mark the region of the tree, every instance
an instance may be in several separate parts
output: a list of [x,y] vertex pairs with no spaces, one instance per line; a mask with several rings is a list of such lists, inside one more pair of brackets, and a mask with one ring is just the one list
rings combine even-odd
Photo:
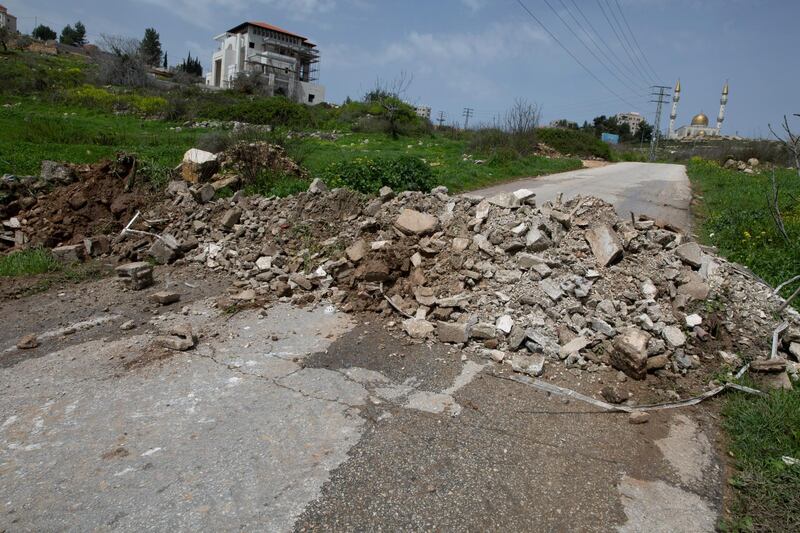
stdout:
[[101,55],[98,59],[99,66],[98,71],[98,78],[102,84],[118,85],[128,87],[144,87],[150,85],[150,78],[147,67],[141,57],[140,53],[141,45],[138,40],[119,36],[101,35],[100,42],[100,48],[108,53]]
[[8,44],[12,37],[12,33],[10,29],[5,26],[0,26],[0,44],[4,51],[8,51]]
[[140,53],[145,63],[151,66],[156,67],[161,64],[162,52],[159,33],[153,28],[147,28],[144,33],[144,37],[141,42],[140,49]]
[[191,53],[189,53],[188,56],[177,68],[182,71],[202,78],[203,72],[203,68],[198,58],[192,58]]
[[163,65],[162,65],[164,69],[168,69],[168,56],[167,52],[164,52],[163,61]]
[[33,30],[31,35],[35,38],[43,41],[54,40],[58,37],[56,32],[49,27],[45,25],[40,24]]
[[86,36],[86,29],[84,25],[81,21],[77,21],[74,26],[68,25],[62,29],[59,41],[63,44],[78,46],[82,46],[87,43]]
[[[782,126],[786,136],[783,137],[775,132],[771,124],[768,124],[769,129],[772,134],[779,142],[783,144],[789,153],[793,156],[795,165],[795,166],[800,176],[800,134],[793,132],[789,124],[787,116],[784,114]],[[800,118],[800,114],[794,114],[794,116]]]

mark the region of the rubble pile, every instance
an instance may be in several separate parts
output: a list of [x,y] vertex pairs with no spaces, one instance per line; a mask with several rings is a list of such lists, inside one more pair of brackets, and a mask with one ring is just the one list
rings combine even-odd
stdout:
[[731,170],[736,170],[748,174],[753,174],[760,169],[761,165],[760,161],[756,158],[751,158],[746,161],[741,160],[737,160],[730,158],[724,163],[723,168]]
[[[238,294],[233,299],[267,302],[280,298],[299,304],[328,301],[347,311],[375,311],[401,318],[390,323],[416,341],[451,343],[530,375],[542,375],[550,367],[563,367],[579,372],[621,371],[636,381],[651,375],[672,379],[701,371],[704,380],[724,365],[734,368],[746,360],[769,356],[771,335],[778,322],[772,312],[777,303],[769,288],[669,228],[647,219],[620,221],[611,205],[592,197],[537,206],[532,191],[522,190],[489,198],[450,195],[440,186],[429,194],[382,189],[377,198],[342,189],[329,191],[317,180],[308,192],[284,199],[240,196],[198,204],[193,196],[175,185],[171,204],[145,218],[171,220],[159,230],[162,241],[175,242],[171,261],[192,261],[235,276]],[[133,236],[117,244],[117,251],[135,261],[151,255],[151,238]],[[800,352],[799,344],[789,342],[784,348]]]

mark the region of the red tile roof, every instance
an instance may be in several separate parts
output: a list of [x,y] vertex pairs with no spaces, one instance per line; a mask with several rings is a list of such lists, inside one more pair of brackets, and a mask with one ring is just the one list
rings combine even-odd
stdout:
[[229,33],[234,33],[246,26],[250,25],[269,30],[284,34],[289,36],[296,37],[304,41],[309,41],[306,37],[286,30],[277,26],[269,24],[264,22],[249,21],[240,24],[233,28],[229,30]]

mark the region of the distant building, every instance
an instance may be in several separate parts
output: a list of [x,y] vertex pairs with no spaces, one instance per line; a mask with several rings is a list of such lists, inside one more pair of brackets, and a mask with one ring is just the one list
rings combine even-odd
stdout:
[[616,120],[619,125],[626,124],[628,125],[631,133],[631,135],[635,135],[639,130],[641,126],[645,119],[640,113],[634,112],[629,112],[627,113],[620,113],[615,116]]
[[430,120],[431,116],[431,108],[426,106],[417,106],[415,109],[417,115],[422,118],[429,120]]
[[213,38],[219,43],[219,47],[212,57],[212,69],[206,76],[206,85],[218,88],[230,88],[238,75],[242,73],[251,73],[264,76],[273,95],[282,95],[296,102],[314,105],[324,102],[325,90],[323,86],[317,84],[319,55],[316,45],[304,37],[273,25],[261,22],[245,22]]
[[17,21],[16,17],[10,14],[5,6],[0,5],[0,27],[4,27],[9,29],[13,33],[17,33]]
[[553,128],[568,129],[578,129],[578,125],[576,122],[570,121],[566,119],[557,119],[559,120],[554,120],[549,123],[549,127]]
[[681,93],[681,84],[679,79],[673,93],[673,104],[670,116],[669,131],[669,138],[679,140],[706,139],[722,139],[721,128],[725,119],[725,113],[728,100],[729,90],[728,81],[724,84],[720,101],[720,108],[717,120],[716,127],[710,127],[708,116],[701,112],[693,117],[690,124],[679,128],[675,131],[675,123],[677,116],[678,102],[679,104]]

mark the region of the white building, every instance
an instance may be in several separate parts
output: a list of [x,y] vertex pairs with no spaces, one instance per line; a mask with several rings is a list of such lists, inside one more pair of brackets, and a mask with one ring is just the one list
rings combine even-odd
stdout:
[[264,76],[273,95],[282,95],[296,102],[315,105],[325,101],[325,88],[317,84],[319,55],[316,45],[304,37],[263,22],[245,22],[214,38],[219,43],[219,47],[212,57],[212,69],[206,76],[206,85],[218,88],[229,88],[240,73],[252,73]]
[[416,114],[420,117],[426,119],[430,120],[432,111],[430,107],[426,106],[417,106],[415,109]]
[[0,27],[4,27],[9,29],[13,33],[17,33],[17,21],[16,17],[10,14],[5,6],[0,5]]
[[615,116],[618,124],[627,124],[629,128],[632,135],[635,135],[639,130],[641,126],[645,119],[640,113],[636,112],[629,112],[627,113],[620,113]]

